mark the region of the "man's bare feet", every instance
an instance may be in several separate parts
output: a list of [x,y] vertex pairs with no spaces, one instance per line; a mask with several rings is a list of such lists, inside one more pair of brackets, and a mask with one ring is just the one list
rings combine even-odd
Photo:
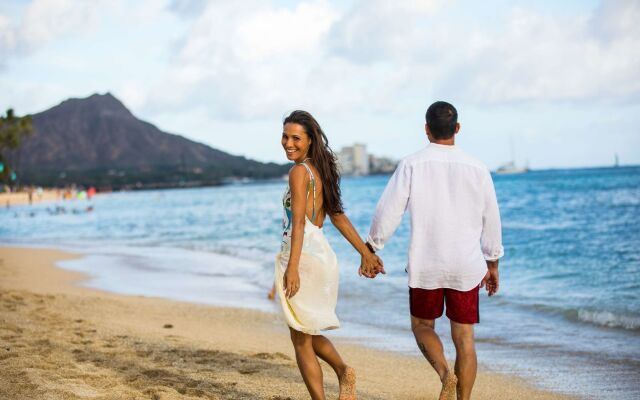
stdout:
[[352,367],[347,367],[344,372],[339,378],[339,383],[340,391],[339,400],[356,400],[356,376],[355,371]]
[[456,394],[457,378],[454,373],[448,372],[445,376],[442,382],[442,387],[440,395],[438,400],[456,400]]

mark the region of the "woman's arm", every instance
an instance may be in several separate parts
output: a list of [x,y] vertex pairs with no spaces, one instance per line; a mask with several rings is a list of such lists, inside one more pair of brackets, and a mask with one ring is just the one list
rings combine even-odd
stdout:
[[291,192],[292,226],[291,229],[291,247],[289,259],[286,271],[285,270],[283,285],[286,297],[291,298],[296,294],[300,287],[299,270],[299,263],[303,245],[305,221],[307,194],[307,190],[309,182],[309,177],[305,167],[301,165],[296,165],[290,170],[289,177],[289,185]]
[[382,261],[377,255],[373,254],[362,240],[348,218],[344,213],[330,215],[330,219],[332,223],[361,256],[361,265],[359,273],[366,276],[366,277],[373,278],[379,273],[386,273]]

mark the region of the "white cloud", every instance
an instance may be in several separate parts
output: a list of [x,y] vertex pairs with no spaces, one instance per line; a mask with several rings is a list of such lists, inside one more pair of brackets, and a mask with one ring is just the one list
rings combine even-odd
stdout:
[[[325,1],[302,3],[293,8],[273,7],[265,2],[211,2],[200,16],[195,19],[189,32],[178,48],[171,67],[162,83],[154,89],[149,107],[158,110],[176,107],[194,107],[205,102],[209,103],[213,112],[224,118],[254,118],[277,112],[303,101],[306,97],[305,88],[311,70],[322,61],[324,51],[322,47],[323,39],[337,15],[334,9]],[[169,93],[165,90],[167,85],[175,89]]]
[[11,21],[9,17],[0,15],[0,50],[1,62],[5,62],[12,56],[28,54],[40,48],[48,43],[63,37],[84,32],[92,28],[96,21],[95,11],[101,2],[100,0],[95,1],[79,2],[68,0],[35,0],[27,6],[21,21]]
[[5,63],[8,58],[14,51],[17,45],[16,33],[8,17],[6,17],[0,14],[0,68],[3,68]]
[[[599,100],[622,101],[637,98],[640,92],[640,32],[635,25],[623,23],[628,16],[640,14],[640,4],[628,2],[606,3],[590,15],[578,15],[571,18],[542,15],[523,10],[515,10],[506,28],[495,34],[484,36],[458,72],[462,78],[460,89],[464,90],[468,98],[477,103],[501,103],[531,101],[595,101]],[[605,28],[592,29],[599,25]]]
[[[21,81],[17,82],[4,79],[0,79],[0,112],[4,112],[4,108],[13,108],[18,115],[31,114],[45,110],[63,101],[68,95],[67,88],[62,84],[53,82],[45,84]],[[81,93],[81,95],[88,95],[91,93]]]
[[11,49],[15,47],[16,43],[15,33],[11,25],[9,18],[2,15],[0,15],[0,48]]
[[134,110],[143,107],[146,102],[147,102],[146,91],[144,87],[136,81],[124,81],[114,90],[114,94],[129,108]]
[[36,48],[45,44],[50,41],[65,35],[82,32],[84,30],[90,28],[95,21],[93,12],[99,2],[80,2],[69,0],[36,0],[31,3],[27,9],[23,20],[18,30],[21,40],[28,50]]
[[408,1],[371,0],[360,1],[333,26],[330,39],[332,51],[336,54],[357,63],[367,64],[373,62],[378,62],[398,58],[405,58],[413,53],[421,40],[428,40],[428,27],[425,23],[425,18],[437,13],[443,5],[444,1],[436,0]]
[[[595,10],[570,17],[524,9],[514,9],[501,25],[452,26],[449,5],[439,0],[404,2],[377,0],[356,2],[351,9],[342,12],[324,1],[303,2],[292,8],[279,7],[267,2],[209,2],[180,44],[166,78],[149,96],[148,109],[157,111],[208,104],[213,115],[231,119],[263,118],[297,107],[307,107],[323,112],[343,113],[356,111],[365,112],[400,113],[405,102],[427,100],[437,97],[478,104],[513,103],[536,101],[593,101],[599,99],[621,101],[636,97],[640,92],[640,64],[639,29],[634,22],[640,6],[631,1],[607,2]],[[201,2],[181,6],[202,7]]]
[[199,15],[205,8],[207,4],[207,0],[171,0],[167,7],[167,9],[181,16],[186,17],[193,17]]

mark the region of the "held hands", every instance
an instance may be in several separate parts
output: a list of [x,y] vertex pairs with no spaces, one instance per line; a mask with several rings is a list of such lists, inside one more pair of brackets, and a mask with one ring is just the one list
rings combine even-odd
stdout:
[[368,250],[361,256],[361,264],[358,273],[360,276],[364,276],[372,279],[376,277],[378,273],[386,274],[384,267],[383,261],[376,255]]
[[300,287],[300,281],[299,274],[297,268],[286,267],[287,268],[283,277],[283,287],[285,294],[286,298],[292,298],[298,291]]
[[486,274],[480,284],[480,288],[485,287],[487,292],[489,296],[496,294],[499,288],[499,278],[498,265],[497,261],[487,261],[487,265],[488,269]]

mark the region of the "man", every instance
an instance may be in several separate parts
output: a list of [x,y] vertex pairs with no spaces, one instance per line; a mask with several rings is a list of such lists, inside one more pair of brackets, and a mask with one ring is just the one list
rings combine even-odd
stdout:
[[[474,324],[479,322],[478,296],[480,287],[485,287],[490,297],[497,292],[499,283],[498,260],[504,253],[502,244],[500,218],[493,182],[488,168],[455,146],[455,136],[460,130],[456,110],[450,103],[438,101],[427,109],[425,130],[430,144],[422,150],[403,159],[399,164],[378,203],[367,241],[371,251],[379,251],[398,227],[405,211],[409,211],[411,218],[411,233],[408,264],[411,324],[417,344],[424,356],[439,375],[442,383],[440,399],[453,400],[456,393],[459,400],[469,400],[476,375],[477,367],[474,339]],[[435,320],[442,315],[445,303],[447,316],[450,320],[452,338],[456,348],[455,371],[450,371],[444,355],[442,343],[435,331]],[[364,265],[361,272],[366,276],[374,276],[385,269]]]

